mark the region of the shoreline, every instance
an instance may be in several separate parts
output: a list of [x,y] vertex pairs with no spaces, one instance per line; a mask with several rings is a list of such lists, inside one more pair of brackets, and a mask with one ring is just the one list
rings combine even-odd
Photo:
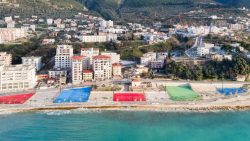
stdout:
[[235,105],[212,105],[214,106],[208,105],[191,105],[193,106],[187,105],[137,105],[118,105],[120,106],[114,105],[110,105],[96,106],[92,105],[84,106],[77,106],[71,105],[73,106],[61,106],[41,107],[31,107],[15,108],[11,108],[1,109],[0,111],[0,115],[4,115],[17,113],[30,112],[51,111],[71,111],[75,110],[84,111],[84,110],[89,111],[94,111],[98,110],[103,111],[136,111],[146,111],[167,112],[184,112],[199,113],[220,112],[229,112],[246,111],[250,111],[250,105],[241,105],[243,106]]

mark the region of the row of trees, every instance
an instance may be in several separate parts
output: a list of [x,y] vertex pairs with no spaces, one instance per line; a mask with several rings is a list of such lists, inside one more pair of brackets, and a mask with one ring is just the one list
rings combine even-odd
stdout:
[[213,61],[209,61],[204,64],[200,65],[190,65],[173,62],[167,63],[166,68],[166,72],[167,74],[175,77],[175,78],[186,79],[195,80],[214,79],[220,79],[224,78],[226,79],[230,79],[234,78],[238,74],[245,75],[250,74],[250,61],[243,57],[237,56],[239,57],[237,57],[231,61],[227,60],[223,60],[222,62]]

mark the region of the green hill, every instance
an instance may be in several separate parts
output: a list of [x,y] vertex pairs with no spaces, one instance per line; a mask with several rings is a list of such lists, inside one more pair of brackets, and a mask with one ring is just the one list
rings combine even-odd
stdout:
[[105,19],[113,19],[121,21],[132,22],[136,21],[140,22],[141,21],[145,22],[149,21],[153,19],[160,19],[165,18],[167,19],[171,17],[177,17],[181,13],[187,12],[193,10],[205,9],[209,14],[220,14],[233,15],[242,14],[242,12],[237,11],[236,7],[242,7],[243,5],[250,8],[250,4],[249,0],[77,0],[86,6],[90,10],[95,11],[102,15]]
[[164,19],[168,19],[174,17],[178,18],[181,13],[187,12],[193,10],[205,9],[207,13],[212,14],[222,14],[233,15],[242,14],[242,12],[237,11],[237,9],[232,7],[240,7],[245,6],[250,8],[250,4],[249,0],[8,0],[11,4],[0,4],[0,17],[12,15],[19,15],[22,17],[27,17],[33,15],[37,15],[43,17],[70,17],[76,13],[84,11],[85,6],[91,11],[99,14],[107,19],[112,19],[120,21],[133,22],[146,22],[156,20]]
[[84,5],[76,1],[72,0],[8,0],[9,3],[5,4],[0,4],[0,17],[8,16],[13,15],[19,15],[22,17],[29,17],[32,15],[36,15],[42,17],[59,17],[57,16],[66,17],[70,17],[76,13],[85,11],[85,9]]

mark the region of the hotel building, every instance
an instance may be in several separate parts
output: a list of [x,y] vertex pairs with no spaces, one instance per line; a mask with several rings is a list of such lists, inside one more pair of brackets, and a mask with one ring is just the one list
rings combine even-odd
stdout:
[[29,89],[34,88],[37,83],[36,72],[35,67],[32,65],[16,65],[6,66],[2,65],[1,67],[0,65],[0,91],[4,92],[11,91],[25,90]]

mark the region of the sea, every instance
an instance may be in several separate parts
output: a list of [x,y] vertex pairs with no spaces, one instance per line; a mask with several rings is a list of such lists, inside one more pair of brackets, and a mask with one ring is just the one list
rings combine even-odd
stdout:
[[202,113],[180,112],[176,113],[172,112],[146,111],[94,111],[82,110],[80,111],[53,111],[33,112],[19,113],[4,115],[0,115],[0,141],[250,141],[250,111],[234,112],[216,112]]

